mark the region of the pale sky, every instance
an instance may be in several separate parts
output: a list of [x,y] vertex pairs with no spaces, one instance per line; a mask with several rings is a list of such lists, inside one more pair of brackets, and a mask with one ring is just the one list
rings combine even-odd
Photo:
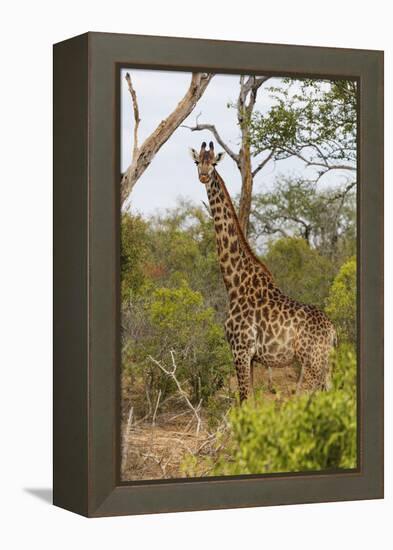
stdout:
[[[189,155],[188,148],[193,147],[198,150],[202,141],[215,141],[211,133],[207,131],[192,132],[188,129],[179,127],[162,147],[133,189],[131,196],[131,211],[148,215],[160,210],[175,206],[179,197],[190,199],[196,202],[206,201],[206,189],[198,180],[196,167]],[[191,77],[189,72],[124,69],[121,74],[121,170],[125,171],[130,164],[133,141],[133,113],[131,97],[124,77],[127,71],[131,74],[133,84],[137,94],[141,121],[139,128],[139,143],[141,143],[174,108],[188,89]],[[239,76],[218,74],[214,76],[196,107],[183,124],[194,126],[196,117],[200,113],[199,122],[214,124],[224,141],[237,153],[239,144],[239,131],[236,121],[236,109],[226,107],[228,103],[235,103],[238,95],[239,87]],[[306,170],[302,161],[293,158],[275,163],[270,161],[254,180],[254,192],[266,188],[272,188],[277,177],[281,175],[303,175],[311,178],[314,174],[311,168]],[[241,182],[240,174],[233,160],[226,155],[217,169],[224,179],[232,198],[239,194]],[[259,88],[255,110],[266,112],[272,101],[266,88],[279,83],[279,77],[268,81]],[[348,172],[333,171],[321,179],[319,186],[332,186],[348,181]],[[215,142],[215,150],[220,152],[220,146]],[[258,156],[254,161],[257,166]]]

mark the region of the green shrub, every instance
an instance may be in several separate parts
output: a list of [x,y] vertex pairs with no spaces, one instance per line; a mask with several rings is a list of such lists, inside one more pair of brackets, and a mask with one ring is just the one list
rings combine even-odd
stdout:
[[228,432],[218,435],[217,454],[198,461],[188,458],[184,461],[183,470],[187,475],[234,475],[308,471],[356,467],[357,431],[356,408],[356,369],[355,356],[347,346],[339,351],[334,358],[333,389],[328,392],[319,392],[292,398],[283,402],[268,400],[261,393],[254,399],[250,399],[243,406],[234,408],[230,411]]
[[356,259],[352,258],[343,265],[335,278],[329,293],[326,303],[326,312],[334,323],[337,330],[339,341],[356,343]]
[[315,249],[310,247],[304,239],[288,237],[277,240],[270,245],[269,250],[264,260],[272,273],[279,288],[286,294],[302,302],[315,305],[319,307],[323,307],[333,276],[333,265],[327,258],[323,256]]
[[349,393],[356,394],[357,374],[357,369],[356,354],[353,345],[346,343],[341,343],[332,355],[332,382],[333,390],[343,390]]
[[154,265],[159,267],[155,274],[154,281],[157,286],[171,288],[179,286],[181,280],[186,280],[190,288],[201,293],[206,306],[213,307],[217,321],[224,323],[227,300],[227,295],[217,259],[216,240],[212,221],[203,208],[193,206],[187,203],[180,202],[177,208],[167,212],[164,217],[158,217],[152,218],[150,232],[151,254]]
[[147,224],[140,215],[123,214],[121,220],[120,257],[121,279],[121,295],[123,300],[128,299],[130,294],[134,294],[138,292],[145,282],[144,265],[148,257],[149,253],[147,230]]
[[331,394],[321,392],[310,397],[306,396],[291,400],[280,406],[270,401],[235,409],[231,417],[232,443],[231,462],[223,461],[218,466],[219,471],[223,468],[225,474],[267,473],[313,470],[323,470],[331,468],[354,468],[356,464],[356,406],[352,396],[343,391],[338,391]]
[[[216,323],[213,309],[205,306],[202,294],[191,289],[183,280],[177,288],[147,288],[143,304],[143,314],[134,312],[132,317],[144,329],[137,333],[135,339],[128,339],[128,355],[123,354],[123,368],[143,377],[153,400],[156,393],[161,390],[163,398],[177,392],[176,385],[149,360],[149,356],[163,363],[167,368],[172,369],[171,356],[173,350],[177,367],[176,375],[183,387],[189,394],[193,402],[198,403],[202,398],[205,403],[224,383],[232,368],[232,359],[222,326]],[[128,357],[132,357],[132,362],[126,363]],[[130,327],[136,324],[129,320]]]

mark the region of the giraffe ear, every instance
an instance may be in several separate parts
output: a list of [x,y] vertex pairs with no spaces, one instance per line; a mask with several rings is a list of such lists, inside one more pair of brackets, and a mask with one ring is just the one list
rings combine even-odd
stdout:
[[218,153],[215,157],[215,161],[214,159],[215,164],[217,164],[224,158],[225,154],[225,152],[222,152]]
[[191,148],[189,148],[189,152],[191,157],[194,161],[195,162],[199,162],[199,155],[195,149]]

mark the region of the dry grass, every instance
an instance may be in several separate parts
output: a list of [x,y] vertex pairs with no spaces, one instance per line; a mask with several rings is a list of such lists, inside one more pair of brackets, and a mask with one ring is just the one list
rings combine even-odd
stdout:
[[158,416],[155,424],[144,422],[131,428],[128,438],[124,443],[128,449],[127,456],[122,468],[122,480],[165,479],[183,477],[179,467],[187,454],[198,454],[200,446],[209,441],[210,434],[202,427],[198,434],[190,422],[190,411],[184,411],[183,421],[178,417],[171,421],[168,414]]

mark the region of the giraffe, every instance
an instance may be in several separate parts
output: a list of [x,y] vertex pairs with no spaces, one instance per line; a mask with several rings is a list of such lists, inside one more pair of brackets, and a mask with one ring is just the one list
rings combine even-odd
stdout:
[[223,179],[216,170],[216,166],[224,156],[224,152],[215,154],[213,142],[209,142],[209,147],[203,142],[199,153],[194,149],[190,149],[191,156],[197,166],[199,179],[206,188],[215,230],[217,251],[221,271],[228,296],[228,314],[225,323],[225,333],[231,349],[238,382],[240,402],[248,398],[253,385],[253,361],[260,363],[269,369],[297,364],[301,367],[296,389],[313,390],[317,389],[326,390],[330,389],[330,376],[329,355],[336,342],[336,333],[333,325],[324,313],[315,307],[301,303],[283,294],[275,283],[269,269],[255,256],[242,231],[232,202]]

